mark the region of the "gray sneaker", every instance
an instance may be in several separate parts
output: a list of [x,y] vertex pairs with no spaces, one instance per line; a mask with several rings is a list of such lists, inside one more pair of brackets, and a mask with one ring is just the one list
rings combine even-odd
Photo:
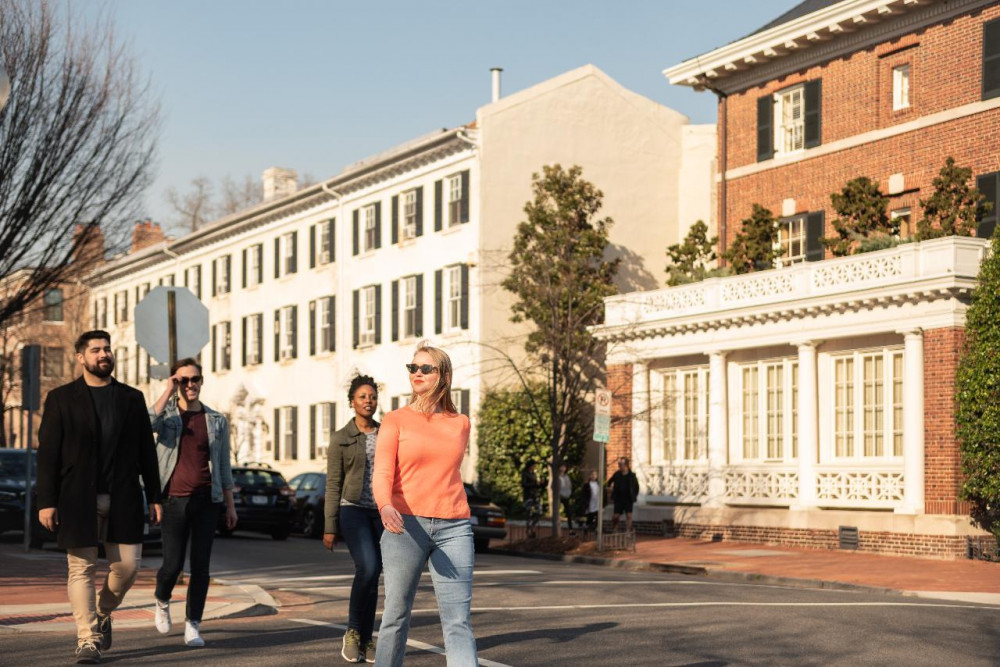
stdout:
[[369,640],[364,646],[364,662],[369,663],[375,663],[376,648],[376,644],[374,640]]
[[77,664],[100,664],[102,659],[100,650],[93,641],[87,640],[78,644],[75,654]]
[[360,635],[357,630],[348,629],[343,637],[342,656],[345,661],[355,663],[359,662],[363,660],[361,650],[360,639]]
[[98,625],[98,630],[101,635],[100,646],[100,650],[109,650],[112,645],[112,619],[110,614],[104,615],[97,613]]

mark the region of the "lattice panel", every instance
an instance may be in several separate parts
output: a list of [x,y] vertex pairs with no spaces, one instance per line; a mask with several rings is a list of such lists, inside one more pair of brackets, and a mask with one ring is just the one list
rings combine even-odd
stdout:
[[723,301],[729,303],[759,299],[790,294],[794,288],[794,281],[791,273],[787,271],[774,270],[765,272],[759,276],[730,280],[723,284],[721,296]]
[[645,481],[651,495],[660,495],[680,497],[702,497],[708,495],[708,472],[703,470],[694,470],[682,467],[652,466],[646,466],[639,472]]
[[902,501],[904,494],[904,474],[897,472],[840,472],[818,473],[817,478],[817,499],[841,502],[848,501],[871,502],[889,502]]
[[733,469],[726,472],[725,477],[727,497],[760,500],[792,500],[798,498],[799,492],[798,474],[794,472],[764,471],[750,471]]
[[903,264],[901,255],[890,255],[857,259],[853,261],[837,263],[831,266],[817,266],[812,273],[813,287],[818,289],[863,284],[867,286],[873,281],[901,276],[903,271]]
[[642,315],[672,311],[681,311],[703,307],[706,302],[706,289],[702,286],[693,286],[689,287],[679,287],[666,290],[661,293],[649,296],[642,304]]

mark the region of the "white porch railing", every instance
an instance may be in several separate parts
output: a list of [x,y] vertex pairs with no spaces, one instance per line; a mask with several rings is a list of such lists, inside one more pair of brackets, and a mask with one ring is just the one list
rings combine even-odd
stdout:
[[905,481],[902,465],[873,467],[867,466],[822,465],[817,467],[816,478],[816,491],[817,505],[821,507],[868,508],[893,509],[899,507],[904,499]]
[[726,493],[726,502],[737,504],[787,505],[799,498],[799,478],[796,466],[783,465],[779,466],[733,466],[726,469],[724,474]]

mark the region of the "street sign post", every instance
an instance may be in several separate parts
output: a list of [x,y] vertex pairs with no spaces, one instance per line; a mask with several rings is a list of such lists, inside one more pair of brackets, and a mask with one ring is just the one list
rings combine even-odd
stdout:
[[600,443],[599,450],[599,461],[601,497],[599,503],[599,509],[597,527],[597,549],[602,551],[603,537],[604,486],[606,478],[606,460],[605,447],[610,438],[610,427],[612,396],[612,392],[605,389],[600,389],[595,391],[595,419],[593,439]]
[[34,473],[32,456],[33,438],[33,413],[41,408],[41,345],[25,345],[21,351],[22,410],[28,411],[27,430],[27,436],[25,441],[26,461],[25,473],[24,548],[25,553],[30,550],[30,542],[32,523],[32,490]]
[[180,358],[195,357],[210,340],[209,319],[208,309],[191,291],[184,287],[159,286],[150,291],[135,307],[135,333],[137,342],[157,361],[171,366]]

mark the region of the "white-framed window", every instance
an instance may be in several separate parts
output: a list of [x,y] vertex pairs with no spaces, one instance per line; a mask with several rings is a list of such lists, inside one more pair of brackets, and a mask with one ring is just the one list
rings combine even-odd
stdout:
[[892,72],[893,110],[895,111],[905,109],[910,106],[910,64],[903,64],[893,68]]
[[781,91],[775,95],[775,145],[777,153],[790,153],[804,148],[805,132],[805,85],[800,85]]
[[297,269],[297,233],[293,231],[281,235],[279,240],[280,258],[280,276],[288,275],[296,273]]
[[899,226],[899,238],[908,238],[913,234],[912,223],[912,212],[910,207],[895,209],[890,212],[890,218],[893,220],[898,220]]
[[737,364],[735,370],[735,395],[739,397],[739,419],[735,424],[735,440],[737,451],[732,452],[732,459],[747,462],[784,462],[793,460],[797,457],[798,363],[794,357]]
[[145,384],[149,382],[150,362],[148,353],[140,346],[136,344],[136,355],[135,380],[137,384]]
[[135,293],[136,291],[135,300],[136,305],[147,295],[150,290],[150,285],[149,281],[135,287]]
[[202,295],[201,288],[201,265],[195,265],[197,266],[188,267],[185,272],[185,284],[195,295],[200,300]]
[[364,241],[363,246],[363,251],[367,252],[375,249],[377,241],[377,217],[375,204],[371,204],[361,208],[362,226],[364,232],[363,237]]
[[262,327],[263,315],[258,313],[245,318],[246,352],[246,363],[249,365],[256,365],[261,363],[263,359],[262,338]]
[[902,394],[903,382],[903,350],[898,348],[883,348],[872,350],[860,350],[831,356],[833,402],[831,407],[833,432],[830,455],[835,460],[899,459],[903,454]]
[[121,290],[115,294],[114,303],[116,309],[115,318],[115,323],[126,323],[129,319],[128,296],[128,290]]
[[297,427],[297,410],[295,406],[286,406],[278,409],[280,421],[276,436],[280,442],[280,446],[275,449],[275,459],[279,459],[279,454],[283,454],[284,460],[298,460]]
[[62,322],[64,318],[63,309],[64,296],[62,288],[48,288],[44,294],[44,310],[43,317],[45,322]]
[[419,314],[417,304],[417,276],[410,276],[402,279],[403,291],[403,337],[407,338],[416,336],[418,327],[417,320]]
[[417,234],[417,193],[416,188],[403,193],[402,197],[403,203],[403,215],[402,236],[403,240],[415,238]]
[[227,294],[231,292],[231,255],[225,255],[215,260],[215,295]]
[[333,351],[335,347],[334,334],[334,297],[330,296],[318,299],[316,318],[318,338],[318,351]]
[[361,308],[360,319],[360,334],[359,341],[360,345],[375,345],[377,303],[376,305],[376,290],[375,286],[368,286],[360,290],[360,304]]
[[106,329],[108,325],[108,308],[107,297],[101,297],[97,300],[96,317],[95,323],[97,327],[102,329]]
[[651,444],[650,460],[682,463],[707,462],[708,434],[708,366],[694,366],[685,368],[669,369],[654,372],[651,377],[651,388],[653,403],[653,436]]
[[214,325],[214,333],[213,340],[214,344],[213,357],[213,371],[225,371],[231,369],[231,321],[224,321]]
[[315,435],[316,441],[310,452],[311,459],[326,459],[329,444],[336,429],[334,424],[335,414],[335,404],[331,402],[317,403],[315,409]]
[[[41,376],[48,378],[58,378],[62,377],[65,368],[64,351],[62,347],[52,347],[46,346],[42,348],[41,369]],[[121,381],[125,382],[127,378],[119,377]]]
[[460,265],[447,268],[446,271],[448,288],[447,293],[446,317],[445,330],[455,330],[461,328],[462,284],[462,268]]
[[287,306],[280,309],[279,314],[279,320],[280,330],[278,336],[280,342],[279,349],[279,358],[282,360],[296,357],[295,343],[296,339],[296,310],[295,306]]
[[807,216],[803,214],[779,220],[777,223],[778,227],[778,239],[777,244],[785,250],[775,261],[776,268],[787,266],[806,261],[806,226]]
[[462,174],[456,174],[447,178],[448,206],[448,226],[453,226],[461,223],[462,201]]
[[120,382],[127,383],[129,380],[128,374],[129,364],[129,356],[127,347],[119,347],[115,353],[115,364],[116,372],[115,376]]
[[248,267],[247,268],[247,279],[248,287],[253,287],[261,283],[263,272],[263,244],[255,244],[248,249],[247,256]]
[[333,220],[328,220],[318,224],[316,229],[318,249],[317,262],[320,265],[327,264],[333,261],[333,237],[332,232]]
[[170,274],[162,277],[157,281],[160,286],[175,286],[175,278],[174,274]]

